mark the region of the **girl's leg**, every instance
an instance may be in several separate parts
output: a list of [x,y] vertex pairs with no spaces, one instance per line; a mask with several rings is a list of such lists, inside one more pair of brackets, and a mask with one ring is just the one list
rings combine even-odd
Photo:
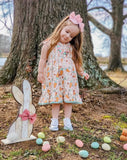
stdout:
[[60,104],[52,104],[52,118],[54,118],[58,119],[59,112],[60,108]]
[[66,103],[64,103],[64,111],[65,117],[63,121],[64,121],[64,128],[65,130],[69,130],[72,131],[73,129],[70,118],[71,117],[72,109],[72,104]]
[[71,117],[72,109],[72,104],[66,103],[64,103],[64,112],[65,118],[70,118]]
[[49,129],[52,131],[57,131],[58,129],[58,117],[60,108],[60,104],[53,104],[52,107],[52,115],[51,124]]

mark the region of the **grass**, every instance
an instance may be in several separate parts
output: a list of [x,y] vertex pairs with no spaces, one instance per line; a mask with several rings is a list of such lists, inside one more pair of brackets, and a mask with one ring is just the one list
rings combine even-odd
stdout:
[[10,154],[11,157],[16,156],[20,156],[22,154],[22,150],[21,149],[16,151],[11,151]]
[[108,160],[123,160],[123,156],[119,155],[121,156],[116,156],[116,153],[113,152],[112,154],[111,152]]
[[121,120],[127,123],[127,116],[125,114],[121,114],[120,117]]
[[0,97],[3,99],[10,98],[14,96],[10,93],[8,93]]
[[[96,57],[98,62],[98,63],[103,64],[108,64],[109,62],[109,57]],[[126,65],[127,63],[127,58],[123,58],[121,59],[122,63],[122,64]]]
[[70,145],[70,143],[66,152],[69,153],[78,154],[79,153],[79,149],[74,145]]

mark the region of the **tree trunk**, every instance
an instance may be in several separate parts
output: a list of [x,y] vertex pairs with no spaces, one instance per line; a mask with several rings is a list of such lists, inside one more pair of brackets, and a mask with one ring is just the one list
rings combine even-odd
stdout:
[[[108,68],[107,70],[111,70],[113,71],[118,69],[123,70],[124,70],[122,65],[121,58],[121,43],[122,29],[124,17],[123,14],[123,4],[124,0],[111,0],[112,4],[112,12],[111,12],[106,9],[105,9],[112,17],[113,22],[113,26],[112,29],[109,29],[96,20],[92,15],[88,14],[88,19],[99,29],[110,37],[111,44],[110,47],[110,54]],[[92,9],[93,8],[89,9],[92,10]],[[97,8],[99,8],[98,6]],[[104,6],[103,8],[105,8]]]
[[72,0],[59,0],[55,1],[51,0],[14,0],[14,24],[12,42],[11,47],[11,51],[7,60],[4,66],[0,72],[0,83],[3,84],[9,83],[14,81],[17,82],[21,82],[25,78],[29,79],[31,78],[36,81],[37,72],[38,64],[40,56],[40,50],[39,43],[47,37],[53,30],[60,20],[71,12],[74,11],[81,14],[85,23],[85,30],[84,51],[83,55],[84,61],[84,67],[86,71],[90,74],[90,78],[87,83],[85,80],[79,79],[80,87],[100,87],[109,86],[113,85],[116,86],[116,84],[108,78],[104,72],[99,67],[93,53],[93,48],[90,35],[90,31],[87,16],[87,9],[86,1]]
[[111,41],[110,52],[111,52],[110,55],[109,59],[108,70],[112,70],[113,71],[119,69],[123,71],[124,70],[122,65],[121,58],[121,38],[122,32],[123,20],[122,16],[123,18],[123,4],[124,0],[118,0],[120,1],[115,0],[111,0],[112,2],[112,13],[113,23],[112,34],[110,36]]
[[118,37],[114,36],[116,35],[112,35],[110,36],[111,42],[110,50],[111,52],[109,59],[108,68],[107,70],[116,71],[114,70],[119,70],[124,71],[121,60],[121,37],[116,36]]

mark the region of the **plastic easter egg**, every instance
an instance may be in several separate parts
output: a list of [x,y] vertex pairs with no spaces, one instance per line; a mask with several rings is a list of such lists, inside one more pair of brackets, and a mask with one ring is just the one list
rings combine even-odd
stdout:
[[91,147],[95,149],[99,148],[99,143],[97,142],[92,142],[91,145]]
[[83,158],[87,158],[89,155],[88,151],[84,150],[80,150],[79,152],[79,156]]
[[76,146],[79,147],[83,147],[84,144],[83,143],[81,140],[77,139],[75,142]]
[[58,136],[56,140],[57,140],[57,143],[64,143],[65,142],[65,138],[62,136]]
[[49,141],[45,141],[44,140],[43,145],[48,144],[49,144]]
[[111,143],[111,141],[110,137],[106,136],[104,138],[104,142],[107,143]]
[[42,151],[46,152],[50,150],[51,147],[50,144],[44,144],[42,147]]
[[103,144],[102,145],[102,149],[106,151],[112,150],[111,149],[111,148],[109,144],[105,143]]
[[127,143],[123,145],[123,149],[127,151]]
[[40,138],[44,139],[45,138],[45,134],[43,132],[39,132],[38,134],[38,138]]
[[40,138],[37,138],[36,140],[36,144],[41,145],[43,142],[44,141]]
[[127,136],[127,129],[123,129],[122,131],[122,135]]
[[127,136],[121,135],[120,138],[121,141],[127,141]]

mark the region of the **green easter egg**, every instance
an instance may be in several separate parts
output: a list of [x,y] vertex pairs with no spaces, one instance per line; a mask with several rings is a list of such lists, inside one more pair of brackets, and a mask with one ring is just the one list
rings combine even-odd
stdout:
[[79,156],[83,158],[87,158],[89,154],[88,151],[84,150],[80,150],[79,152]]
[[38,134],[38,138],[40,138],[44,139],[45,138],[45,134],[43,132],[39,132]]
[[111,143],[111,141],[110,137],[106,136],[104,138],[104,142],[107,143]]

